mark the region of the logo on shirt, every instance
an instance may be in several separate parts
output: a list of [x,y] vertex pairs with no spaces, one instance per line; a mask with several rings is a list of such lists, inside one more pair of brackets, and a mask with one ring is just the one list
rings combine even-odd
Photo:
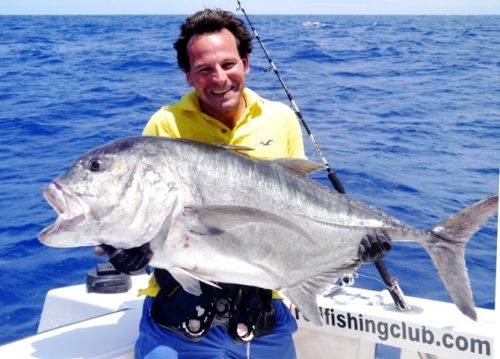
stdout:
[[270,139],[264,142],[265,141],[262,141],[260,143],[261,145],[266,146],[270,146],[273,141],[274,143],[274,140]]

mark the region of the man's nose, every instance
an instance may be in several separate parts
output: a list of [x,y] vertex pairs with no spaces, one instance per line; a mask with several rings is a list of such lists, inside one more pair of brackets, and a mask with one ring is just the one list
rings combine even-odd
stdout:
[[213,80],[221,83],[226,81],[227,79],[227,75],[224,69],[220,66],[216,66],[213,73]]

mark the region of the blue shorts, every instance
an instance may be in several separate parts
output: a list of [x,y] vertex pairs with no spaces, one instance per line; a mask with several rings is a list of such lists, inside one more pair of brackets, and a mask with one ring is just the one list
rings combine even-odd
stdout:
[[154,358],[171,359],[188,359],[257,358],[272,358],[295,359],[296,355],[292,335],[297,329],[297,323],[281,300],[272,300],[276,311],[276,325],[272,333],[255,339],[245,344],[235,344],[228,335],[225,328],[218,326],[212,327],[200,341],[192,341],[179,334],[159,326],[150,318],[149,313],[153,298],[147,296],[144,302],[142,317],[139,328],[139,335],[135,347],[135,359],[143,358],[150,359]]

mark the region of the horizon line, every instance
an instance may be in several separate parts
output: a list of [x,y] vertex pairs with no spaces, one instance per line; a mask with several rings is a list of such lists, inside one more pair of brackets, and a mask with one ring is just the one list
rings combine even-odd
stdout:
[[[496,14],[496,13],[491,14],[481,13],[464,14],[460,13],[422,13],[418,14],[408,13],[385,13],[373,14],[365,13],[367,14],[343,13],[320,14],[310,13],[275,13],[271,14],[265,13],[250,13],[247,15],[256,16],[500,16],[500,13]],[[190,16],[191,13],[135,13],[59,13],[10,13],[4,14],[0,13],[0,16]]]

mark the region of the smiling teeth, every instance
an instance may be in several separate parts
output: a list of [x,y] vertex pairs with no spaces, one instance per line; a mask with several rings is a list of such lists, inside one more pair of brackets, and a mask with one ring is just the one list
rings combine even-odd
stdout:
[[214,90],[211,92],[217,95],[225,94],[226,93],[232,89],[230,88],[228,88],[228,89],[216,91],[217,90]]

